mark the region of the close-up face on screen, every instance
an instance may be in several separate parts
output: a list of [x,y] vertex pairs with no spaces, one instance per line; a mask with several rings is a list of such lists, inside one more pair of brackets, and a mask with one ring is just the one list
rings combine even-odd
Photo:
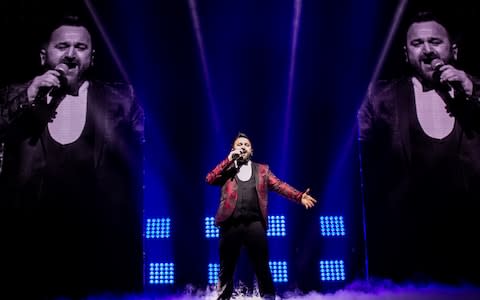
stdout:
[[467,0],[449,3],[427,0],[364,1],[268,0],[264,1],[186,0],[169,1],[5,0],[0,5],[0,34],[2,38],[0,73],[0,256],[1,291],[7,299],[84,299],[299,300],[476,299],[480,298],[480,249],[475,239],[480,231],[480,64],[477,39],[480,10]]

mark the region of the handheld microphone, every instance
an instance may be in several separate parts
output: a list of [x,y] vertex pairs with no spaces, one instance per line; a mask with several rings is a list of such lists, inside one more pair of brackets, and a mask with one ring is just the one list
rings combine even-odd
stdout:
[[241,159],[241,155],[245,153],[246,152],[242,150],[241,153],[234,153],[232,156],[232,160],[236,160]]
[[465,95],[465,92],[460,82],[456,81],[452,81],[441,83],[440,81],[440,77],[441,73],[440,68],[445,65],[445,63],[442,59],[438,58],[434,58],[431,62],[431,66],[434,71],[432,77],[432,78],[436,83],[440,84],[445,87],[447,87],[453,90],[455,94],[461,95]]
[[60,81],[60,87],[53,86],[49,87],[44,87],[40,88],[35,98],[34,102],[43,101],[41,100],[46,98],[49,94],[53,98],[59,96],[63,93],[64,88],[66,79],[65,76],[69,68],[66,64],[62,63],[60,63],[53,69],[60,73],[59,79]]
[[[30,110],[35,119],[41,124],[45,124],[52,121],[55,116],[57,107],[63,99],[66,94],[65,90],[67,86],[66,82],[67,80],[65,76],[69,68],[66,64],[60,62],[54,69],[60,73],[59,79],[60,83],[60,86],[41,87],[37,93],[34,100],[27,106]],[[51,101],[47,104],[47,96],[51,96]],[[35,143],[35,139],[31,139],[31,143]]]

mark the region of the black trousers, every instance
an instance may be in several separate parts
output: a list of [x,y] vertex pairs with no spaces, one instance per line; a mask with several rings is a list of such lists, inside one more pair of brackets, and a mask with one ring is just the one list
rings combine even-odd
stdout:
[[253,266],[257,279],[260,296],[265,298],[274,299],[275,295],[275,290],[271,273],[268,261],[268,242],[265,228],[260,221],[254,221],[250,222],[229,222],[220,228],[219,252],[220,260],[219,283],[220,293],[218,299],[230,299],[234,286],[233,281],[235,269],[240,253],[242,247],[245,246],[249,258]]

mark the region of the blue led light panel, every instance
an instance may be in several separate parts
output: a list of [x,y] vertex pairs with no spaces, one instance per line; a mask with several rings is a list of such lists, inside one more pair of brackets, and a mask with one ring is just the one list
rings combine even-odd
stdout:
[[209,263],[208,266],[208,284],[214,285],[215,284],[218,282],[219,265],[220,264],[214,263]]
[[321,216],[320,219],[320,223],[321,235],[324,236],[345,236],[346,234],[345,229],[344,220],[342,216]]
[[342,260],[323,260],[325,261],[320,261],[320,280],[323,281],[344,281],[346,276],[345,275],[345,270],[344,261]]
[[166,285],[173,284],[174,282],[174,263],[150,263],[149,266],[149,284],[154,285]]
[[150,219],[146,219],[145,226],[145,237],[148,239],[165,239],[170,237],[170,226],[171,222],[170,218],[148,218]]
[[288,282],[288,278],[287,263],[286,261],[270,261],[269,264],[273,279],[274,282],[280,283],[284,283]]
[[205,237],[208,238],[218,238],[219,236],[219,229],[215,226],[214,221],[214,217],[205,217]]
[[281,215],[277,216],[268,216],[268,225],[267,236],[274,236],[272,237],[279,236],[286,236],[286,225],[285,216]]

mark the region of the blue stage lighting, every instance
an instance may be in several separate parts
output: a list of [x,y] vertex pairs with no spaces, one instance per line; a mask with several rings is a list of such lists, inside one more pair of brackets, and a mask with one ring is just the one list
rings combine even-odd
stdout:
[[218,238],[219,236],[219,229],[215,226],[214,221],[214,217],[205,217],[205,237],[208,238]]
[[273,279],[274,282],[283,283],[289,282],[288,281],[287,262],[285,261],[270,261],[269,264]]
[[345,229],[344,220],[342,216],[321,216],[320,219],[321,235],[324,236],[345,236],[346,234]]
[[285,216],[281,215],[279,216],[268,216],[268,225],[267,236],[286,236],[285,221]]
[[345,270],[344,261],[342,260],[323,260],[325,261],[320,261],[320,277],[321,281],[344,281],[346,276],[345,275]]
[[174,263],[150,263],[149,266],[149,284],[154,285],[162,285],[173,284],[174,282]]
[[145,235],[147,239],[165,239],[170,237],[170,225],[171,221],[170,218],[150,218],[146,220],[146,224]]
[[213,284],[213,285],[217,283],[218,279],[219,268],[220,268],[219,264],[213,263],[209,263],[208,266],[208,284]]

